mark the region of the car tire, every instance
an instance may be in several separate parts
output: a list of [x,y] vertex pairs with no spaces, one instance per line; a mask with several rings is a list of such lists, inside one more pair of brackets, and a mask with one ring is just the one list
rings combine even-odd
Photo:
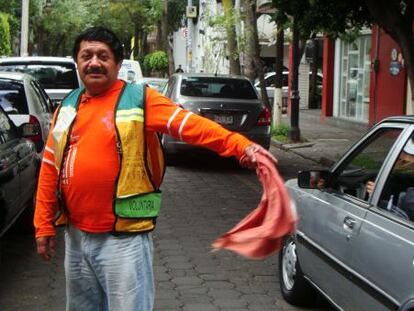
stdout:
[[296,241],[293,235],[285,237],[282,250],[279,253],[279,282],[283,298],[292,305],[301,306],[315,306],[316,304],[317,295],[316,291],[304,277],[303,273],[300,266],[296,251]]

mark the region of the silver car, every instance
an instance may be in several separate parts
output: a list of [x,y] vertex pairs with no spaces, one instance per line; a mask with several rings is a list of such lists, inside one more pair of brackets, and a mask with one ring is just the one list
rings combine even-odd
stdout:
[[[269,110],[262,104],[254,87],[246,77],[231,75],[195,74],[186,74],[180,73],[172,75],[164,89],[164,95],[172,99],[172,101],[193,112],[216,122],[229,130],[238,132],[267,149],[269,148],[271,135],[271,115]],[[164,135],[162,141],[164,149],[167,155],[187,150],[197,150],[197,148],[175,139],[169,135]]]
[[25,123],[30,123],[32,127],[26,127],[26,131],[29,130],[33,133],[25,132],[25,137],[32,140],[35,144],[39,158],[46,142],[52,118],[52,103],[48,96],[33,77],[25,73],[11,72],[0,72],[0,105],[12,121],[18,127]]
[[387,118],[374,127],[364,136],[329,170],[313,170],[300,172],[297,180],[289,180],[286,184],[297,207],[299,221],[296,234],[285,238],[283,248],[279,255],[279,275],[282,294],[287,301],[296,305],[308,305],[315,301],[315,290],[322,294],[336,307],[341,310],[414,310],[414,116]]

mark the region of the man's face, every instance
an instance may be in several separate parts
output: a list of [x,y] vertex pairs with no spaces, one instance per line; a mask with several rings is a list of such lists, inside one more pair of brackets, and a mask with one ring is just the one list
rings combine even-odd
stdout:
[[87,94],[92,96],[101,94],[107,90],[116,82],[121,63],[117,64],[113,53],[107,44],[97,41],[81,41],[80,48],[76,60],[80,77],[85,86]]

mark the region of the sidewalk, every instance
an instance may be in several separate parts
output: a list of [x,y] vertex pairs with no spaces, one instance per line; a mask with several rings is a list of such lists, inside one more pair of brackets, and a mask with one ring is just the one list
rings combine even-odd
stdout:
[[[302,157],[313,161],[324,166],[329,166],[338,160],[351,146],[357,140],[368,130],[368,126],[353,122],[343,121],[333,118],[327,118],[324,123],[320,123],[320,110],[300,110],[299,121],[299,127],[301,136],[307,141],[303,143],[285,144],[272,140],[272,145],[276,147],[296,154]],[[282,116],[282,124],[290,124],[290,118],[286,114]]]

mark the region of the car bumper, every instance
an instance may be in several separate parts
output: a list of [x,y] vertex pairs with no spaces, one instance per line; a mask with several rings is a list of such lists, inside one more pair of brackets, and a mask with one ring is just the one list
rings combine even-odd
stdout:
[[[162,142],[163,147],[165,152],[169,154],[188,151],[201,152],[205,152],[208,150],[205,148],[196,146],[188,144],[182,141],[176,139],[168,135],[163,135]],[[270,143],[271,139],[270,132],[269,128],[269,134],[260,134],[256,133],[250,134],[240,133],[246,137],[250,140],[260,145],[266,149],[270,149]]]

